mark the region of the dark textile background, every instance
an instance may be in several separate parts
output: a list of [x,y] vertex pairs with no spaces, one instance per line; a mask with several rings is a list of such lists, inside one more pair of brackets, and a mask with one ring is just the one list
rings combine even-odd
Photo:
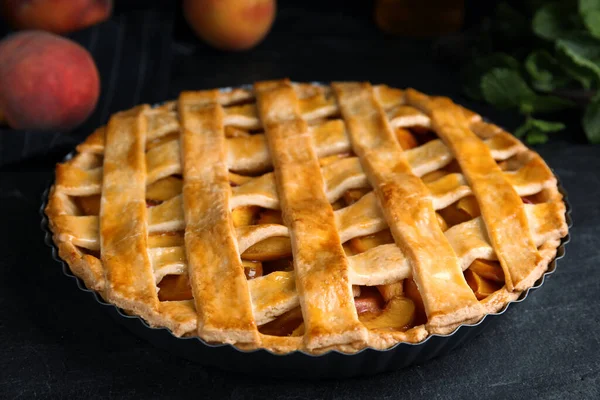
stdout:
[[0,129],[0,165],[7,164],[34,156],[45,155],[53,151],[65,151],[81,141],[98,126],[107,122],[109,116],[116,111],[126,109],[142,102],[157,102],[165,99],[169,86],[173,42],[172,35],[175,11],[167,2],[158,2],[155,7],[145,9],[134,7],[126,10],[116,9],[114,17],[103,23],[75,33],[68,36],[89,50],[97,65],[101,82],[101,93],[96,110],[84,124],[72,132],[45,132],[17,131],[5,127]]
[[[537,149],[559,175],[570,194],[574,218],[573,239],[556,273],[523,303],[514,306],[482,335],[445,357],[401,371],[345,381],[305,382],[298,380],[282,381],[208,369],[155,348],[122,328],[70,280],[64,277],[43,242],[39,224],[40,197],[53,175],[53,165],[113,112],[144,102],[153,103],[176,97],[180,90],[239,85],[261,79],[289,77],[297,81],[363,79],[399,87],[412,86],[423,91],[448,95],[512,130],[517,123],[517,116],[465,101],[456,72],[449,59],[440,55],[436,41],[404,39],[383,35],[372,25],[370,1],[279,1],[280,10],[270,36],[256,48],[247,53],[225,53],[210,48],[194,39],[177,9],[178,2],[119,1],[112,20],[71,36],[92,52],[102,76],[102,92],[98,108],[85,125],[70,133],[41,133],[0,130],[0,225],[3,231],[0,248],[0,398],[252,398],[315,399],[413,398],[560,399],[600,399],[600,355],[599,351],[600,263],[600,148],[583,144],[576,124]],[[470,21],[476,21],[485,11],[471,7]]]

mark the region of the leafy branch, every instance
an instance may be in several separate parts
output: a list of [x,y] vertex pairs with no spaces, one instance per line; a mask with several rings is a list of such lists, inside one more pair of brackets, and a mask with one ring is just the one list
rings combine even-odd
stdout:
[[486,28],[489,40],[483,40],[475,47],[473,60],[463,70],[464,92],[475,100],[482,100],[499,108],[515,109],[525,117],[524,123],[516,130],[515,135],[524,138],[530,144],[545,143],[548,139],[548,133],[559,131],[565,128],[565,123],[548,121],[542,117],[560,111],[577,107],[582,101],[585,106],[581,124],[590,143],[600,143],[600,94],[596,94],[600,85],[600,0],[566,0],[546,2],[528,0],[512,6],[507,2],[499,3],[495,16]]

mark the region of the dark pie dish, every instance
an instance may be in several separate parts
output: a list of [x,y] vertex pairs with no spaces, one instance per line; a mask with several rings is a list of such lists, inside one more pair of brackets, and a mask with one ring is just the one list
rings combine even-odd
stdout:
[[[380,86],[374,88],[366,84],[340,84],[332,91],[327,86],[311,84],[292,84],[284,81],[258,84],[256,92],[249,89],[236,89],[229,91],[208,91],[183,94],[178,104],[170,103],[154,108],[140,107],[118,114],[107,127],[96,132],[73,153],[69,155],[57,170],[57,179],[44,194],[42,227],[46,233],[46,243],[53,248],[53,257],[62,263],[65,275],[73,277],[81,290],[90,292],[119,322],[157,346],[205,364],[248,373],[259,370],[262,375],[314,378],[341,377],[375,373],[422,362],[446,353],[479,333],[498,315],[503,314],[511,303],[523,301],[531,290],[542,286],[545,276],[555,272],[557,260],[564,256],[564,246],[569,239],[567,226],[571,227],[570,210],[564,190],[540,157],[495,125],[487,123],[475,114],[441,98],[428,97],[415,92],[405,92]],[[206,296],[207,278],[195,274],[193,265],[208,254],[204,246],[211,241],[193,229],[194,213],[189,210],[175,216],[173,209],[165,210],[175,196],[183,198],[184,209],[193,205],[192,199],[203,197],[198,194],[213,195],[203,187],[184,186],[198,170],[193,162],[198,158],[186,153],[205,138],[192,131],[199,126],[203,127],[199,132],[210,132],[221,150],[212,152],[236,167],[229,169],[229,182],[225,185],[218,179],[221,175],[211,170],[202,179],[213,179],[209,186],[230,194],[222,198],[232,202],[232,211],[220,213],[209,207],[205,214],[218,212],[210,220],[223,221],[222,226],[237,228],[231,235],[240,243],[225,252],[239,250],[240,262],[250,286],[250,307],[254,311],[255,327],[247,329],[220,317],[214,319],[204,311],[196,316],[191,310],[205,305],[194,294],[179,298],[180,292],[160,284],[165,276],[180,276],[188,273],[192,277],[186,278],[191,292],[199,297]],[[389,214],[375,215],[372,208],[381,205],[385,210],[397,207],[393,195],[387,199],[384,188],[392,186],[394,190],[404,190],[402,186],[393,187],[396,177],[389,181],[390,175],[371,170],[373,165],[377,165],[379,154],[385,154],[389,150],[378,149],[379,141],[387,143],[398,156],[391,159],[401,159],[392,171],[416,171],[408,178],[407,185],[417,179],[414,193],[425,193],[424,198],[434,200],[411,204],[409,199],[407,208],[424,205],[427,212],[439,215],[435,225],[439,223],[442,234],[435,238],[450,243],[459,260],[447,267],[448,282],[459,282],[458,291],[468,288],[473,297],[476,310],[472,307],[456,308],[437,320],[435,309],[439,297],[435,295],[436,284],[431,281],[432,272],[419,268],[410,272],[409,262],[395,244],[408,234],[401,224],[390,226],[391,234],[386,228],[386,221],[396,221]],[[334,263],[334,272],[347,271],[340,282],[334,282],[332,292],[325,292],[323,297],[350,295],[352,300],[351,312],[335,317],[344,318],[350,315],[348,321],[357,323],[358,328],[345,328],[335,334],[319,336],[313,328],[322,323],[310,309],[311,305],[303,298],[298,309],[298,297],[310,297],[314,282],[310,281],[311,265],[297,264],[296,255],[302,260],[302,245],[312,240],[305,234],[307,224],[301,225],[314,213],[319,219],[337,224],[332,228],[343,253],[321,248],[336,260],[341,260],[339,265]],[[116,281],[116,276],[123,277],[123,263],[114,265],[114,255],[117,259],[123,255],[108,252],[119,248],[120,243],[135,240],[129,244],[134,247],[139,245],[137,231],[128,232],[124,237],[112,242],[105,228],[113,224],[122,224],[115,216],[131,210],[140,213],[148,219],[131,229],[141,229],[146,238],[173,232],[180,236],[176,241],[160,239],[156,247],[152,247],[147,240],[142,242],[150,255],[139,266],[153,268],[159,293],[176,293],[174,298],[155,298],[165,307],[177,306],[177,314],[170,308],[159,317],[154,318],[144,309],[147,292],[133,293],[135,288],[122,291],[122,281]],[[494,236],[494,229],[498,229],[487,216],[493,211],[503,212],[509,205],[511,215],[521,216],[521,220],[527,220],[540,255],[536,269],[524,277],[518,274],[519,268],[510,269],[510,260],[504,260],[502,266],[489,255],[495,248],[480,250],[474,258],[472,249],[461,249],[462,244],[452,238],[470,237],[474,231],[481,237],[490,241],[484,229],[488,225],[493,239],[502,245],[502,235]],[[486,186],[491,184],[473,169],[480,167],[469,164],[469,158],[460,154],[462,142],[456,140],[454,131],[445,132],[448,115],[453,119],[457,112],[461,115],[450,121],[460,126],[465,121],[478,136],[469,130],[465,135],[479,147],[487,146],[487,153],[496,166],[488,175],[502,177],[507,181],[498,184],[497,191],[516,195],[521,205],[508,201],[501,210],[486,197]],[[329,205],[305,211],[296,206],[302,200],[286,193],[291,184],[292,174],[287,173],[286,167],[293,170],[295,153],[286,141],[296,133],[311,132],[312,140],[303,140],[304,135],[298,136],[298,146],[314,146],[309,153],[309,160],[301,160],[310,167],[320,168],[322,176],[310,190],[318,201],[320,195]],[[291,261],[284,268],[279,260],[268,259],[264,253],[282,255],[263,245],[261,254],[256,245],[271,238],[289,237],[280,232],[288,227],[296,233],[292,235],[293,245],[281,258]],[[259,307],[266,302],[263,297],[256,295],[258,283],[270,275],[280,284],[281,279],[296,279],[290,286],[277,286],[285,299],[268,297],[271,302],[264,310]],[[114,190],[104,188],[106,180],[117,176],[130,168],[119,165],[119,156],[125,162],[133,161],[138,166],[147,166],[147,170],[133,169],[132,183]],[[164,158],[169,155],[167,146],[179,146],[180,140],[184,150],[177,168],[169,168],[169,163],[150,159],[149,153]],[[381,123],[384,128],[371,142],[362,143],[360,134],[375,123]],[[253,198],[251,181],[268,180],[267,190],[261,185],[260,191],[268,201]],[[273,232],[250,243],[245,243],[244,231],[255,235],[266,226]],[[128,196],[135,196],[136,187],[147,188],[142,211],[138,201],[130,200]],[[117,150],[124,145],[115,142],[116,133],[133,138],[125,152]],[[367,174],[360,170],[358,179],[339,175],[357,166],[367,168]],[[271,116],[270,111],[294,100],[295,107],[283,107],[283,113],[293,113],[280,120],[279,110]],[[193,240],[206,240],[199,255],[187,246]],[[270,159],[265,163],[264,153],[268,145],[267,158],[270,153],[274,155],[275,173],[271,172]],[[453,163],[444,142],[449,142],[459,161]],[[464,212],[463,220],[446,210],[452,207]],[[173,189],[173,180],[182,180],[183,192]],[[231,154],[235,142],[243,143],[235,158]],[[368,104],[367,114],[377,116],[372,120],[362,116],[364,104]],[[364,229],[364,221],[355,221],[366,216],[376,215],[368,221],[368,228]],[[452,265],[460,266],[460,260],[468,264],[461,269],[457,276]],[[94,280],[100,276],[103,283],[109,285],[109,293]],[[169,249],[169,254],[184,255],[169,259],[163,257],[166,251],[161,249]],[[225,324],[232,323],[232,327],[213,329],[217,322]],[[430,166],[432,153],[442,165]],[[309,277],[294,278],[297,268]],[[103,260],[108,260],[108,274],[102,272]],[[364,270],[365,259],[368,269],[375,259],[380,263],[371,269]],[[247,338],[257,334],[262,339],[253,343]],[[126,191],[125,203],[120,203],[120,190]],[[234,213],[239,207],[255,207],[248,211]],[[343,282],[352,284],[354,289],[347,293]],[[432,132],[441,129],[440,136],[444,141],[436,139]],[[250,158],[246,152],[252,142],[255,146]],[[420,288],[415,299],[410,285]],[[234,279],[222,287],[241,284]],[[136,134],[141,129],[145,130],[143,140]],[[144,178],[143,184],[136,186],[136,178]],[[282,209],[283,219],[272,211]],[[203,323],[196,329],[196,318],[201,318]],[[306,179],[301,182],[311,187],[311,179]],[[96,208],[88,198],[95,195]],[[344,144],[334,141],[344,135]],[[226,236],[228,230],[216,230]],[[310,321],[306,333],[304,321]],[[472,267],[476,261],[485,265]],[[425,288],[424,298],[421,298],[421,288]],[[147,141],[149,149],[139,143]],[[458,184],[447,186],[457,178]],[[475,184],[473,190],[468,186],[471,181]],[[99,206],[100,198],[104,208],[102,212]],[[286,326],[290,319],[295,326]],[[111,196],[115,201],[106,205]],[[214,138],[224,134],[224,140]],[[296,286],[303,289],[297,295]],[[104,157],[105,145],[109,156]],[[186,307],[182,318],[181,307]],[[176,213],[183,202],[179,201]],[[214,142],[204,142],[207,147]],[[212,157],[207,152],[202,157]],[[340,301],[341,308],[347,303]],[[375,192],[368,191],[375,186]],[[225,309],[219,315],[228,313]],[[317,338],[306,339],[311,335]],[[179,138],[180,125],[182,133]]]

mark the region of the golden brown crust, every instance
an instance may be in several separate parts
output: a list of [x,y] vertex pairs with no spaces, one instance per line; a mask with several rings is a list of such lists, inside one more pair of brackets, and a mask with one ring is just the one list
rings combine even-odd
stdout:
[[468,319],[479,318],[483,313],[481,306],[465,280],[456,255],[438,224],[430,194],[426,186],[413,172],[401,148],[394,138],[382,108],[376,101],[370,84],[336,83],[333,87],[339,101],[343,117],[347,124],[354,151],[360,158],[366,173],[373,187],[397,245],[406,256],[412,268],[412,274],[422,296],[428,318],[429,329],[435,331]]
[[178,107],[182,125],[181,142],[183,166],[183,200],[185,215],[185,245],[191,285],[198,314],[198,335],[208,341],[218,341],[228,343],[254,343],[258,341],[258,332],[254,318],[246,279],[235,239],[235,231],[229,210],[230,187],[225,159],[223,112],[216,100],[218,92],[185,92],[180,95]]
[[301,116],[297,96],[288,81],[270,81],[255,84],[260,118],[263,123],[274,166],[278,192],[281,197],[281,205],[284,221],[290,230],[297,289],[299,294],[306,330],[304,337],[306,346],[309,350],[359,341],[363,342],[366,338],[366,329],[358,320],[348,275],[348,264],[336,226],[332,207],[326,196],[320,167],[306,123]]
[[[169,328],[176,336],[198,335],[200,327],[197,308],[193,300],[154,302],[152,291],[140,290],[141,297],[115,295],[114,286],[107,278],[107,267],[100,233],[106,227],[97,215],[84,209],[80,200],[106,194],[102,183],[105,152],[112,153],[104,143],[113,128],[110,123],[92,134],[80,145],[76,156],[57,167],[56,183],[50,192],[46,212],[59,255],[85,284],[108,300],[145,319],[150,325]],[[538,204],[522,206],[530,237],[541,258],[529,276],[539,277],[553,260],[561,238],[567,234],[565,206],[552,173],[541,158],[499,127],[482,121],[478,115],[459,107],[455,117],[476,134],[492,159],[503,164],[502,179],[520,196],[533,196]],[[164,179],[175,180],[174,174],[188,175],[182,167],[182,147],[179,142],[180,120],[176,101],[157,108],[136,108],[120,115],[135,120],[140,130],[133,135],[139,139],[146,119],[146,153],[140,158],[139,141],[117,172],[135,171],[130,179],[138,198],[143,174],[149,191],[160,193],[159,188],[171,187],[161,204],[147,210],[147,231],[154,235],[184,228],[186,208],[178,191],[181,185],[167,185]],[[216,138],[218,163],[220,190],[215,198],[232,197],[217,214],[228,221],[230,209],[243,205],[279,209],[283,185],[276,185],[272,172],[260,176],[272,166],[265,133]],[[433,333],[450,333],[458,324],[444,324],[435,328],[429,323],[405,331],[371,330],[359,339],[332,345],[316,341],[301,336],[281,337],[257,333],[254,326],[230,336],[200,330],[205,339],[232,343],[243,349],[265,348],[277,354],[298,350],[318,355],[331,350],[353,353],[367,347],[386,349],[400,342],[418,343]],[[312,155],[323,157],[351,151],[351,141],[343,120],[336,119],[340,110],[331,88],[309,84],[291,84],[299,103],[291,108],[296,119],[289,133],[303,132],[297,142],[312,148]],[[294,273],[281,271],[248,282],[234,278],[242,299],[240,310],[261,326],[300,304]],[[347,258],[345,279],[351,297],[351,284],[366,285],[390,284],[411,276],[412,270],[403,247],[387,244]],[[309,169],[314,176],[322,176],[318,196],[325,196],[327,204],[334,202],[348,189],[368,189],[375,169],[378,174],[399,165],[394,157],[389,165],[378,159],[391,152],[383,148],[381,154],[364,165],[354,157],[344,158],[318,169]],[[439,128],[440,123],[427,107],[418,110],[404,102],[413,93],[377,85],[368,97],[389,140],[386,124],[392,127]],[[152,235],[144,247],[138,272],[142,286],[151,277],[153,291],[165,274],[180,274],[190,269],[184,253],[199,249],[195,244],[184,246],[183,240],[158,240]],[[350,206],[333,212],[334,226],[342,242],[385,229],[391,212],[381,212],[375,194],[371,193]],[[482,218],[477,217],[443,232],[464,271],[475,258],[494,260],[497,256]],[[252,90],[235,90],[223,92],[197,92],[201,97],[209,94],[212,110],[225,107],[223,123],[236,128],[261,129],[263,124],[259,107],[249,103],[256,97]],[[445,167],[455,158],[455,149],[440,140],[435,140],[401,153],[407,162],[399,170],[419,177]],[[438,210],[475,193],[464,168],[462,173],[452,173],[425,184],[433,209]],[[219,236],[235,235],[232,243],[239,247],[238,254],[267,238],[291,236],[288,227],[278,224],[250,225],[233,230],[229,222],[218,231]],[[479,302],[485,313],[497,312],[522,295],[520,290],[509,291],[506,286]],[[228,170],[260,177],[242,176],[244,185],[231,188],[225,184]],[[453,109],[446,99],[421,97],[422,105],[440,104]],[[141,207],[134,208],[132,221],[140,221]],[[131,232],[141,232],[143,227],[133,222]],[[287,97],[290,93],[288,83],[271,84],[284,87]],[[464,318],[463,323],[475,323],[477,318]],[[137,241],[134,235],[125,234],[125,240]],[[284,155],[293,151],[281,145]],[[526,279],[525,289],[534,282]],[[399,201],[387,200],[393,206]]]
[[408,103],[421,109],[430,115],[433,128],[453,152],[478,202],[487,230],[505,274],[507,289],[521,291],[530,286],[538,279],[542,272],[539,266],[542,260],[530,235],[527,219],[523,207],[523,202],[494,160],[488,148],[469,128],[468,122],[457,106],[448,99],[431,99],[413,90],[408,90],[406,94]]
[[[156,312],[159,306],[157,292],[147,249],[147,215],[145,195],[145,184],[146,180],[144,155],[147,126],[147,122],[144,113],[148,106],[140,106],[131,110],[115,114],[111,119],[106,130],[106,144],[103,167],[103,188],[100,203],[100,226],[101,258],[105,271],[106,284],[105,295],[108,300],[123,308],[135,311],[143,309],[145,313]],[[127,221],[123,221],[123,215],[127,215]]]

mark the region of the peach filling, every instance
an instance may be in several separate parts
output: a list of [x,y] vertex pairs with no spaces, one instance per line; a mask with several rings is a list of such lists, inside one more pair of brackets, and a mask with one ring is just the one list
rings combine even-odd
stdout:
[[[504,276],[503,271],[498,262],[477,259],[473,262],[468,269],[464,271],[464,275],[467,282],[473,291],[477,299],[481,300],[485,298],[501,288],[504,283]],[[438,220],[443,231],[453,226],[470,220],[480,216],[480,210],[477,202],[474,196],[467,196],[445,208],[438,211]]]
[[[157,285],[159,289],[158,294],[160,301],[172,301],[189,300],[193,299],[193,296],[188,274],[181,274],[179,275],[166,275]],[[242,262],[244,270],[247,279],[253,279],[263,275],[262,263],[244,260]]]
[[[360,321],[369,329],[380,329],[404,331],[414,326],[417,308],[416,303],[405,292],[403,281],[372,287],[360,286],[360,295],[354,299],[356,309]],[[386,229],[371,235],[351,239],[347,244],[347,248],[351,254],[358,254],[378,246],[394,242],[390,231]]]
[[81,196],[75,197],[75,202],[78,207],[81,211],[83,216],[91,216],[100,214],[100,195],[92,195],[88,196]]
[[[359,319],[368,329],[398,330],[403,331],[427,322],[427,318],[422,299],[417,286],[412,277],[402,281],[373,287],[353,287],[355,294],[354,302]],[[277,271],[292,271],[293,265],[291,243],[288,237],[271,237],[255,244],[246,250],[241,256],[246,278],[253,279]],[[479,300],[486,298],[504,285],[504,273],[498,262],[477,259],[464,272],[465,279]],[[436,213],[438,223],[443,231],[481,215],[475,196],[467,196]],[[244,206],[232,210],[232,219],[235,227],[268,224],[283,224],[281,212],[256,206]],[[258,329],[264,334],[282,336],[298,336],[303,334],[304,328],[301,309],[298,307],[285,313]],[[187,274],[165,276],[158,284],[160,301],[177,301],[194,299]],[[156,181],[147,187],[147,203],[149,207],[157,205],[181,193],[183,181],[181,177],[172,176]],[[377,246],[395,242],[388,229],[368,236],[354,238],[343,244],[348,255],[359,254]],[[402,148],[407,151],[436,138],[426,128],[418,129],[394,128],[394,133]],[[148,247],[171,247],[184,245],[183,232],[167,232],[148,236]],[[100,195],[75,197],[75,201],[84,215],[98,215],[100,210]],[[350,189],[331,206],[335,209],[350,206],[371,190],[367,189]],[[458,163],[454,160],[444,168],[422,176],[424,182],[432,182],[454,172],[461,172]],[[230,172],[229,177],[231,186],[241,185],[255,178]],[[324,157],[319,160],[321,166],[326,166],[342,158],[352,156],[351,152]],[[524,203],[535,204],[542,202],[541,194],[522,197]],[[228,127],[228,137],[238,137],[250,134],[239,129]],[[173,139],[173,133],[151,144],[155,146]]]
[[297,328],[303,324],[302,312],[299,306],[293,309],[279,316],[279,317],[272,321],[259,327],[259,332],[266,335],[279,336],[291,336]]

